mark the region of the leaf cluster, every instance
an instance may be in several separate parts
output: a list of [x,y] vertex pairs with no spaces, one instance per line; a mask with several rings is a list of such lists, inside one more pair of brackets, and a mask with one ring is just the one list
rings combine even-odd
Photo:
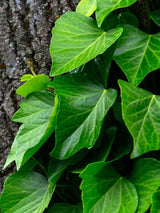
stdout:
[[32,74],[23,75],[21,81],[27,81],[17,90],[17,94],[22,96],[26,99],[21,103],[20,108],[14,115],[12,120],[21,124],[12,146],[6,162],[4,168],[15,160],[17,171],[9,176],[5,182],[3,191],[0,197],[0,208],[2,213],[64,213],[144,213],[148,212],[155,213],[160,212],[160,107],[159,83],[158,81],[160,65],[160,10],[158,10],[156,1],[144,0],[147,12],[149,23],[144,33],[142,29],[139,18],[129,11],[130,6],[138,4],[137,0],[81,0],[77,7],[75,12],[67,12],[58,19],[52,31],[52,37],[50,45],[50,51],[52,62],[50,77],[54,77],[52,81],[46,74],[35,75],[32,67]]

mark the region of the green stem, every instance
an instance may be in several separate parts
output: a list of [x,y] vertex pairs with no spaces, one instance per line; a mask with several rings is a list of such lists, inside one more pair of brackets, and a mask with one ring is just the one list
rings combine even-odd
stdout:
[[35,76],[36,76],[36,72],[35,74],[33,66],[33,62],[34,61],[30,60],[26,62],[28,63],[31,73]]
[[69,187],[74,187],[71,185],[62,185],[58,184],[55,186],[60,187],[64,187],[68,188]]
[[55,191],[60,198],[65,202],[68,203],[68,201],[59,191],[55,190]]

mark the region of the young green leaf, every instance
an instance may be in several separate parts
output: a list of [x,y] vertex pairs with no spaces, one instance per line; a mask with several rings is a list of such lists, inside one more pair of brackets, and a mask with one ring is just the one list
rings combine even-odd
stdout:
[[30,77],[32,76],[30,75],[24,75],[21,79],[21,81],[23,81],[27,80],[28,81],[17,89],[16,93],[24,97],[25,97],[31,93],[42,90],[46,90],[47,88],[47,86],[50,81],[49,77],[47,75],[43,74],[39,75]]
[[122,177],[109,165],[105,162],[97,162],[95,163],[89,164],[86,168],[80,175],[80,176],[83,180],[80,187],[82,191],[82,197],[84,213],[111,213],[116,212],[131,213],[135,213],[138,203],[138,196],[136,190],[134,186],[131,182],[126,179]]
[[23,123],[19,130],[11,148],[11,150],[4,167],[8,166],[11,162],[15,160],[16,161],[17,169],[18,169],[37,151],[44,143],[47,140],[54,130],[55,124],[56,114],[57,98],[55,98],[55,105],[54,102],[54,97],[55,97],[52,93],[45,91],[39,91],[41,92],[36,92],[31,94],[27,96],[26,100],[20,105],[21,107],[14,115],[12,119],[13,121]]
[[96,9],[97,4],[97,0],[81,0],[78,5],[76,9],[76,13],[77,12],[85,16],[91,16],[94,12]]
[[80,66],[94,58],[98,55],[101,54],[115,42],[119,38],[121,34],[123,29],[119,28],[113,29],[107,32],[102,29],[97,28],[95,20],[93,19],[74,12],[69,12],[61,16],[61,18],[57,20],[56,24],[52,31],[52,35],[53,35],[51,40],[50,51],[52,59],[52,68],[49,76],[53,76],[68,72]]
[[152,20],[160,27],[160,10],[156,10],[151,12],[149,13],[151,14],[149,14]]
[[81,203],[76,205],[68,204],[70,203],[56,203],[52,208],[51,206],[47,212],[48,213],[55,213],[53,212],[58,213],[83,213],[82,208],[82,207]]
[[133,85],[124,81],[120,80],[119,81],[119,85],[121,89],[122,107],[122,114],[124,121],[134,140],[134,145],[131,157],[134,158],[152,150],[159,150],[160,148],[160,130],[159,132],[160,126],[160,96],[156,95],[154,95],[151,93],[143,89],[136,87]]
[[154,35],[149,35],[130,25],[124,25],[124,29],[123,33],[118,42],[117,48],[114,54],[114,59],[123,71],[127,77],[129,82],[137,86],[143,80],[146,75],[152,71],[157,69],[160,68],[160,33],[158,33]]
[[9,176],[6,181],[4,186],[4,190],[0,198],[0,201],[1,213],[43,213],[43,212],[48,205],[54,191],[55,187],[54,185],[48,182],[46,178],[39,174],[35,172],[18,172]]
[[100,82],[92,82],[92,70],[88,70],[88,72],[83,72],[73,73],[54,78],[52,85],[55,89],[55,92],[58,96],[60,101],[59,106],[59,111],[57,116],[56,139],[56,144],[54,149],[51,154],[54,158],[63,159],[69,158],[71,156],[81,149],[84,148],[91,148],[95,143],[100,133],[104,118],[106,114],[115,101],[117,95],[117,91],[113,89],[106,90]]
[[158,161],[154,159],[150,159],[144,158],[145,159],[140,159],[135,161],[130,175],[129,178],[129,180],[133,183],[137,190],[139,198],[137,213],[143,213],[147,211],[147,210],[150,206],[152,202],[152,196],[160,186],[160,161]]
[[21,77],[21,82],[30,80],[31,79],[34,77],[32,74],[26,74]]
[[120,8],[127,7],[136,2],[138,0],[117,0],[119,1],[111,0],[97,0],[97,4],[96,15],[97,23],[99,27],[101,26],[105,18],[113,11]]
[[160,191],[158,191],[155,193],[154,194],[152,197],[152,204],[151,213],[160,213]]

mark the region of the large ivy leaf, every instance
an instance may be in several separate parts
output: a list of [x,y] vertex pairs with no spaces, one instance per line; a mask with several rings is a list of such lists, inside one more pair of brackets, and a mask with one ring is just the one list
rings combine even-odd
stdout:
[[99,27],[101,26],[105,18],[113,11],[120,8],[127,7],[136,2],[138,0],[117,0],[119,1],[111,0],[97,0],[97,6],[96,15],[97,23]]
[[73,205],[72,205],[68,203],[56,203],[52,208],[51,206],[47,212],[48,213],[55,213],[53,212],[58,213],[83,213],[82,209],[82,205],[81,204]]
[[94,58],[98,55],[101,54],[115,42],[120,36],[122,32],[123,28],[118,28],[110,30],[106,32],[102,29],[97,28],[95,20],[93,19],[74,12],[69,12],[60,17],[62,18],[57,20],[56,24],[52,31],[52,35],[53,35],[51,40],[50,51],[52,59],[52,68],[50,74],[52,76],[58,75],[72,70],[78,67]]
[[130,82],[135,85],[138,85],[143,80],[146,75],[152,71],[157,69],[160,68],[160,33],[153,35],[149,35],[130,25],[124,25],[124,29],[123,33],[118,42],[117,48],[114,54],[114,59],[123,71],[127,77],[129,82]]
[[18,169],[37,151],[49,137],[52,133],[54,131],[56,114],[57,98],[55,98],[55,108],[54,105],[54,97],[55,97],[52,93],[45,91],[39,91],[41,92],[36,92],[31,94],[27,96],[26,100],[20,105],[21,107],[14,115],[12,119],[13,121],[23,123],[19,129],[19,130],[11,148],[11,150],[4,167],[5,167],[15,160],[16,161],[17,169]]
[[76,9],[76,13],[77,12],[83,15],[87,16],[91,16],[96,9],[97,5],[97,0],[81,0],[78,5]]
[[158,191],[153,195],[152,200],[152,204],[151,213],[160,213],[160,191]]
[[147,211],[147,210],[150,206],[152,202],[152,196],[156,190],[160,187],[160,161],[158,161],[154,159],[149,159],[145,158],[147,159],[142,159],[135,161],[129,178],[136,188],[139,196],[139,201],[138,206],[137,213],[143,213]]
[[55,92],[58,96],[60,101],[59,104],[59,111],[57,116],[56,139],[56,144],[54,149],[51,154],[54,158],[63,159],[68,158],[74,154],[78,151],[83,148],[92,148],[99,136],[105,115],[113,104],[115,100],[117,95],[117,91],[113,89],[106,90],[100,82],[89,80],[92,79],[92,70],[88,70],[88,72],[83,72],[73,73],[54,78],[52,85],[55,89]]
[[43,213],[43,212],[48,205],[54,191],[55,186],[47,181],[48,180],[41,175],[35,172],[18,172],[9,176],[6,181],[4,186],[4,190],[0,198],[0,201],[1,213]]
[[156,10],[151,12],[149,13],[151,14],[149,14],[152,20],[160,27],[160,10]]
[[160,126],[160,96],[156,95],[154,95],[151,93],[143,89],[136,87],[133,85],[124,81],[120,80],[119,83],[121,89],[122,107],[122,114],[124,121],[134,140],[134,147],[132,152],[131,157],[134,158],[143,154],[144,153],[154,150],[159,150],[160,148],[160,130],[159,132]]
[[27,79],[27,82],[21,86],[16,90],[16,93],[24,97],[28,96],[27,95],[36,91],[45,90],[47,89],[47,86],[50,81],[50,80],[48,76],[44,74],[40,74],[42,75],[35,75],[37,76],[30,75],[26,75],[22,76],[21,81],[26,81]]
[[81,185],[80,187],[82,191],[82,199],[83,203],[84,213],[110,213],[117,212],[130,213],[134,213],[137,208],[138,202],[138,196],[136,190],[134,186],[131,182],[126,179],[122,177],[109,165],[105,162],[98,162],[90,164],[89,164],[86,168],[80,175],[80,176],[83,180]]

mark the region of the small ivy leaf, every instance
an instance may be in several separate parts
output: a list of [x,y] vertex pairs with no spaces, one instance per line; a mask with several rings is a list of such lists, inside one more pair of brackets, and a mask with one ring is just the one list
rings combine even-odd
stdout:
[[97,0],[97,1],[96,18],[98,26],[100,27],[102,24],[105,18],[113,11],[120,8],[127,7],[131,5],[137,1],[138,0],[130,0],[126,1],[122,0],[117,1],[113,0],[102,0],[104,1],[100,0]]
[[6,162],[4,168],[9,165],[12,161],[16,160],[17,169],[18,169],[42,146],[52,133],[54,131],[56,116],[56,111],[58,103],[57,96],[54,101],[55,96],[51,93],[46,91],[39,91],[41,92],[36,92],[31,94],[27,96],[26,100],[20,105],[21,107],[14,115],[12,119],[13,121],[23,123],[19,129],[19,130],[11,148],[11,150]]
[[151,12],[150,13],[149,15],[153,21],[160,27],[160,10],[156,10]]
[[94,12],[96,9],[97,4],[97,0],[81,0],[78,5],[76,9],[76,13],[77,12],[85,16],[91,16]]
[[118,15],[118,20],[119,24],[129,24],[134,26],[137,27],[139,26],[139,22],[137,18],[133,13],[127,12],[123,12]]
[[26,74],[21,77],[21,82],[31,80],[34,76],[31,74]]
[[92,81],[92,70],[88,70],[88,72],[84,72],[84,71],[76,73],[72,73],[58,77],[56,77],[52,83],[52,85],[55,89],[55,92],[58,96],[60,101],[59,104],[59,111],[57,116],[56,137],[56,144],[54,149],[51,153],[51,156],[58,159],[64,159],[68,158],[83,148],[92,148],[97,140],[100,133],[104,118],[108,111],[115,101],[117,95],[117,91],[113,89],[106,90],[101,83],[102,82]]
[[21,79],[21,81],[26,81],[26,80],[28,81],[17,89],[16,93],[24,97],[25,97],[31,93],[42,90],[46,90],[48,88],[47,86],[50,81],[50,79],[47,75],[43,74],[35,76],[31,75],[27,74],[29,75],[24,75]]
[[139,156],[150,151],[156,150],[160,150],[160,130],[159,132],[160,126],[160,96],[156,95],[154,95],[151,93],[143,89],[137,87],[131,84],[121,80],[119,80],[119,85],[121,90],[122,108],[122,115],[125,123],[134,140],[134,145],[133,150],[130,158],[134,158]]
[[122,33],[123,29],[119,28],[113,29],[106,32],[102,29],[98,28],[94,19],[84,16],[78,13],[72,12],[68,12],[61,16],[56,22],[55,26],[52,31],[52,37],[50,47],[50,52],[52,59],[52,66],[50,76],[53,76],[68,72],[80,66],[96,57],[98,55],[104,52],[119,38]]
[[55,213],[53,212],[58,213],[83,213],[82,207],[81,203],[77,204],[78,205],[74,205],[67,203],[56,203],[56,204],[48,209],[47,213]]
[[[150,158],[142,159],[140,159],[135,161],[133,165],[133,167],[131,173],[129,177],[129,180],[133,183],[137,190],[139,198],[137,213],[142,213],[146,212],[149,208],[152,202],[152,196],[157,190],[160,186],[160,161]],[[159,212],[154,212],[157,213]]]
[[36,172],[18,172],[9,176],[5,182],[3,194],[2,192],[0,199],[1,213],[31,213],[29,212],[36,213],[43,213],[46,207],[47,208],[55,188],[54,184],[49,183],[46,178]]
[[117,47],[117,48],[114,54],[114,58],[113,58],[119,66],[123,71],[127,77],[129,82],[135,85],[139,85],[146,75],[152,71],[156,70],[156,69],[160,68],[160,33],[158,33],[154,35],[149,35],[141,31],[137,28],[133,26],[129,25],[124,25],[124,29],[123,33],[118,42]]
[[80,187],[82,191],[82,197],[84,213],[105,213],[116,212],[135,213],[136,210],[138,205],[138,196],[136,190],[134,186],[130,181],[125,178],[121,177],[112,167],[105,162],[97,162],[88,165],[85,170],[84,169],[80,175],[80,177],[83,179]]
[[152,197],[152,204],[151,213],[160,213],[160,191],[158,191],[154,193]]

